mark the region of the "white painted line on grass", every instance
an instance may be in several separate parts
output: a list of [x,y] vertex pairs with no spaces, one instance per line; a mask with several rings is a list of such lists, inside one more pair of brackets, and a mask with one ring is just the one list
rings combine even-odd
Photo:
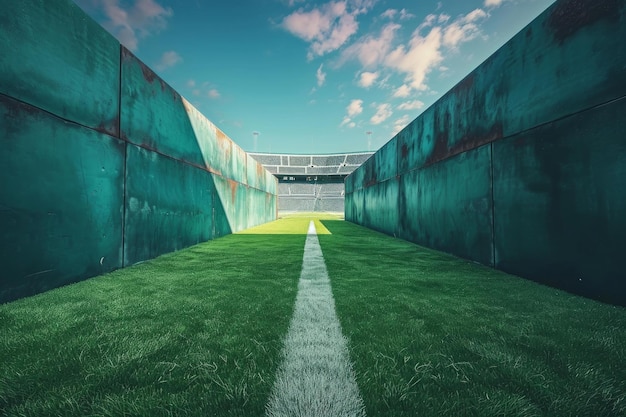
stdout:
[[283,349],[283,361],[279,367],[267,409],[267,416],[272,417],[317,417],[321,416],[365,417],[364,405],[358,390],[353,369],[350,362],[346,338],[342,335],[340,323],[337,317],[330,282],[313,221],[310,221],[304,252],[302,271],[299,282],[294,312]]

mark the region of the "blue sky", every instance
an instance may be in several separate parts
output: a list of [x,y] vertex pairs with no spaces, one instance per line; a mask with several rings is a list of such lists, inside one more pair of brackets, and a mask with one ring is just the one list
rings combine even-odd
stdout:
[[323,1],[291,0],[76,0],[77,4],[117,38],[246,151],[297,153],[325,153],[375,150],[379,148],[551,4],[553,0],[459,0],[455,1],[347,0]]

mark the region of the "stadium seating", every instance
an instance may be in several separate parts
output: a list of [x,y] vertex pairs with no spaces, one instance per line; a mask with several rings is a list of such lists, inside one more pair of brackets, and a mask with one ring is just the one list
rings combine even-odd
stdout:
[[250,153],[250,155],[263,165],[266,169],[277,177],[279,182],[278,193],[278,208],[281,213],[306,211],[337,212],[344,213],[344,178],[358,167],[371,156],[373,152],[352,153],[321,155],[298,155],[284,154]]

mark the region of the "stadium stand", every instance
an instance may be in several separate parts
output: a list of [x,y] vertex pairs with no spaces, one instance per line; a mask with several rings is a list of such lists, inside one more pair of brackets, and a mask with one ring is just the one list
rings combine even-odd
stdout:
[[263,165],[270,172],[276,176],[279,182],[278,191],[278,207],[279,213],[298,212],[344,212],[344,181],[345,177],[366,161],[374,153],[367,152],[320,155],[305,155],[254,153],[249,154]]

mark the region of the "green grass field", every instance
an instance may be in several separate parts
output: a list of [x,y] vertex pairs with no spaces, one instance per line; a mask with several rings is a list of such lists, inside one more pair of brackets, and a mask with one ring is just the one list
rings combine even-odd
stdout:
[[[132,267],[0,306],[0,416],[264,416],[295,300],[309,215],[289,217],[254,229],[208,242]],[[339,316],[368,416],[626,416],[626,309],[571,295],[359,227],[329,215],[315,220]]]

